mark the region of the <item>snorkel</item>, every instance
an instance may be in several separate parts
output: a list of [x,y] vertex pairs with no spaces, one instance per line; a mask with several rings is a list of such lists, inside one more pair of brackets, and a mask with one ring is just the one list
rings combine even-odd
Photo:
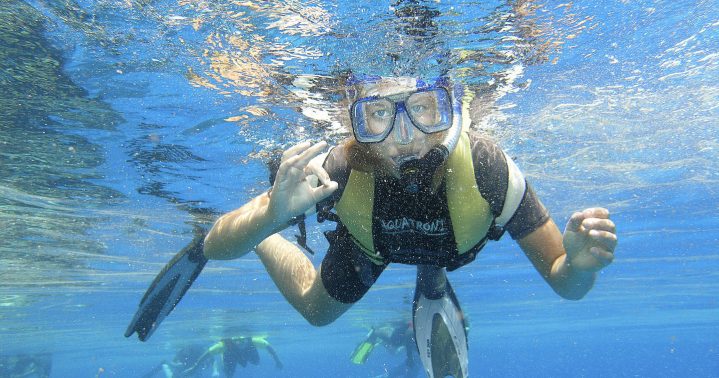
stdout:
[[[451,89],[452,108],[453,112],[452,126],[447,130],[447,134],[442,142],[428,151],[424,156],[403,161],[399,166],[400,180],[406,191],[413,194],[418,193],[427,193],[431,192],[433,179],[438,169],[445,163],[449,156],[456,146],[461,134],[462,128],[462,102],[463,88],[459,85],[450,86],[449,80],[445,77],[441,77],[435,84],[437,86],[445,86]],[[418,80],[417,86],[419,87],[421,82]]]

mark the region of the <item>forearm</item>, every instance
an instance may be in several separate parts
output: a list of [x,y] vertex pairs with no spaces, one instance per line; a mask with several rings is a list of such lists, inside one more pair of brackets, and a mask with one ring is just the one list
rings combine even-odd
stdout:
[[595,273],[579,270],[573,267],[569,263],[562,239],[562,235],[557,228],[555,223],[550,219],[538,229],[518,241],[520,246],[537,270],[557,294],[566,299],[575,300],[581,299],[592,287],[595,279]]
[[267,194],[263,193],[238,209],[221,216],[215,223],[207,235],[204,242],[204,255],[209,259],[217,259],[224,260],[237,258],[245,254],[270,235],[282,229],[285,224],[276,218],[268,211],[269,199]]
[[317,273],[312,263],[299,248],[276,233],[267,238],[257,246],[257,253],[271,278],[283,295],[293,307],[303,314],[307,312],[306,295],[317,277]]
[[352,305],[341,303],[331,298],[324,287],[318,270],[316,270],[312,263],[299,248],[278,234],[274,234],[264,240],[257,246],[256,251],[270,276],[288,302],[306,319],[312,324],[318,326],[329,324],[347,310]]

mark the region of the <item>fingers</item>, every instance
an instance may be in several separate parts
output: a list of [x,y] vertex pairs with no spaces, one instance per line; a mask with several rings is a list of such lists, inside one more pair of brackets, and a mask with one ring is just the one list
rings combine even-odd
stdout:
[[321,186],[319,186],[313,189],[313,196],[316,203],[324,199],[333,193],[338,187],[338,183],[333,181],[329,181]]
[[329,174],[326,171],[321,165],[322,163],[315,164],[313,159],[308,165],[305,170],[307,174],[311,174],[316,176],[321,184],[326,184],[331,181]]
[[328,174],[324,169],[319,169],[317,170],[313,170],[313,172],[318,178],[321,184],[326,185],[333,182]]
[[593,230],[589,230],[588,234],[594,244],[612,253],[616,247],[617,243],[617,238],[615,234],[611,232],[605,231]]
[[277,174],[275,181],[275,188],[279,185],[284,185],[284,181],[288,179],[288,178],[293,181],[296,181],[300,179],[299,175],[303,173],[303,169],[298,169],[291,164],[285,161],[285,162],[281,163],[279,168]]
[[[286,150],[283,154],[282,161],[277,173],[277,177],[288,177],[292,179],[300,179],[300,176],[304,176],[304,169],[312,158],[318,155],[327,147],[327,143],[323,141],[313,145],[308,141],[294,146]],[[328,176],[325,171],[325,177],[318,176],[319,180],[325,179],[325,182],[329,180]]]
[[582,228],[589,230],[599,230],[611,232],[615,232],[616,228],[614,223],[610,219],[594,218],[584,218],[581,224]]
[[614,232],[615,228],[614,223],[609,220],[609,212],[606,208],[589,208],[582,211],[573,213],[568,222],[565,228],[566,231],[579,232],[587,231],[595,228],[607,231]]
[[567,223],[566,227],[565,228],[565,232],[580,232],[581,225],[584,219],[584,216],[582,212],[574,212]]
[[580,232],[585,233],[591,239],[592,244],[605,250],[609,253],[612,253],[616,247],[617,243],[616,228],[614,223],[610,219],[602,218],[584,218],[579,227]]
[[588,213],[594,217],[584,219],[581,224],[581,229],[585,231],[587,234],[597,245],[602,247],[611,253],[615,249],[617,244],[616,227],[613,221],[608,218],[608,210],[599,208],[601,209],[589,209],[584,211],[583,214]]
[[[287,150],[287,151],[283,156],[283,164],[290,165],[303,170],[313,158],[321,153],[327,146],[326,142],[322,141],[322,142],[317,143],[308,148],[310,142],[305,142]],[[304,150],[295,148],[300,146],[305,146]],[[294,152],[293,154],[289,154],[290,150]]]
[[605,208],[597,207],[595,208],[589,208],[582,211],[581,213],[584,217],[585,218],[595,218],[608,219],[610,215],[608,210]]
[[306,141],[291,147],[283,152],[282,158],[281,161],[283,162],[287,160],[289,158],[296,155],[300,152],[305,150],[311,145],[311,141]]
[[309,175],[314,175],[324,186],[331,181],[329,174],[326,171],[323,166],[325,160],[328,155],[321,153],[316,156],[310,160],[305,169],[305,172]]
[[602,265],[602,266],[606,266],[612,263],[614,259],[614,255],[613,253],[602,249],[597,247],[593,247],[590,249],[590,253],[598,260],[599,260]]
[[564,241],[567,252],[576,258],[587,253],[593,257],[594,263],[587,263],[583,258],[579,258],[580,263],[587,265],[582,269],[592,270],[594,271],[599,270],[612,263],[614,259],[614,251],[617,245],[616,227],[613,221],[609,219],[610,215],[608,209],[598,207],[596,208],[589,208],[579,212],[575,212],[568,221],[565,230]]

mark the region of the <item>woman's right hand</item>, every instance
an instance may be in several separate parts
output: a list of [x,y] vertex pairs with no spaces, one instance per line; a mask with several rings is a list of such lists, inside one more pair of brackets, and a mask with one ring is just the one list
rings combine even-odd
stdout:
[[[318,157],[328,145],[324,141],[313,145],[309,142],[303,142],[288,149],[283,154],[271,193],[268,211],[278,223],[287,223],[294,217],[304,213],[318,202],[332,194],[337,189],[338,184],[330,179],[329,175],[320,164],[310,164],[313,158]],[[319,187],[314,181],[312,176],[316,176],[319,181]]]

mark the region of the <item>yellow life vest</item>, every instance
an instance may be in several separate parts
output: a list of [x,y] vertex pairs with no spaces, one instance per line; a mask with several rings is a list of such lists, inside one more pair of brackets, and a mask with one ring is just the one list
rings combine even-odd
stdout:
[[[447,202],[458,253],[461,255],[473,250],[487,239],[488,232],[495,218],[488,202],[480,193],[476,182],[469,138],[466,133],[462,133],[457,145],[448,158],[445,168],[445,175]],[[335,206],[337,214],[355,242],[375,264],[386,264],[382,255],[375,249],[372,223],[373,215],[375,178],[373,173],[351,170],[347,183],[341,197]]]

